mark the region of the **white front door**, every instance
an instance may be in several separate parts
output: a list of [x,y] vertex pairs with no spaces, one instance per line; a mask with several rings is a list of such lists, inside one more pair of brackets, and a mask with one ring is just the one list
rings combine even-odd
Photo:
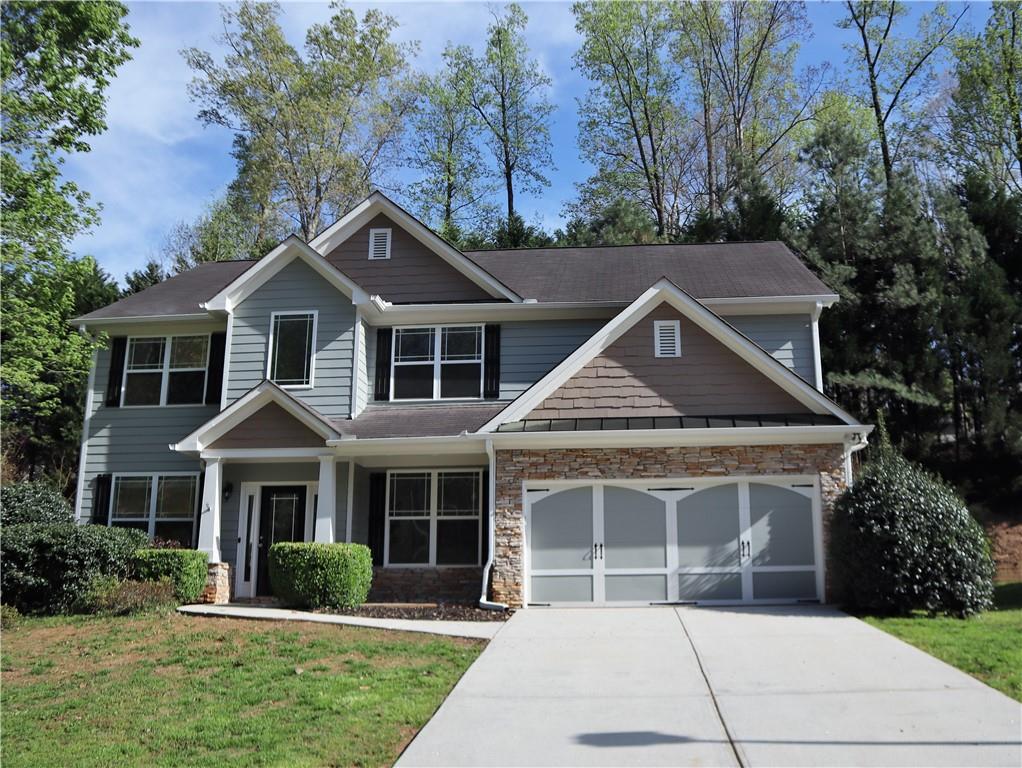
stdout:
[[580,485],[555,482],[554,487],[527,488],[525,501],[527,556],[526,600],[533,604],[645,604],[663,602],[729,603],[734,602],[789,602],[822,598],[821,540],[819,534],[819,501],[815,483],[809,478],[759,478],[648,483],[627,481]]

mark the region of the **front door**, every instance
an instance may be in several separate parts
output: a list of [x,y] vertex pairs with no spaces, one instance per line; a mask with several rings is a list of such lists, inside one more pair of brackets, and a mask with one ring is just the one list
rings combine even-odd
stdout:
[[306,500],[306,486],[300,484],[294,486],[265,486],[261,489],[258,538],[257,542],[258,554],[257,595],[271,595],[269,578],[268,555],[270,546],[274,543],[285,541],[305,541]]

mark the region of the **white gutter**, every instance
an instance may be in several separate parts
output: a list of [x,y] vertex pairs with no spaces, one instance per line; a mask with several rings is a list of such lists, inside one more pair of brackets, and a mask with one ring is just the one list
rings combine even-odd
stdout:
[[484,566],[482,576],[481,595],[478,603],[480,608],[491,610],[507,610],[507,604],[492,601],[488,600],[488,589],[489,579],[495,554],[495,468],[495,454],[491,440],[487,439],[485,443],[486,452],[489,459],[488,494],[489,499],[488,508],[488,553],[487,560]]

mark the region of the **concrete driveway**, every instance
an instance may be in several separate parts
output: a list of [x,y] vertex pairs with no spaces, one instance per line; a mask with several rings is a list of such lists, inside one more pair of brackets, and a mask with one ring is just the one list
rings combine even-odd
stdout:
[[603,609],[532,609],[518,612],[498,634],[399,759],[399,766],[793,765],[1022,766],[1021,705],[951,667],[843,613],[819,607],[717,609],[654,607]]

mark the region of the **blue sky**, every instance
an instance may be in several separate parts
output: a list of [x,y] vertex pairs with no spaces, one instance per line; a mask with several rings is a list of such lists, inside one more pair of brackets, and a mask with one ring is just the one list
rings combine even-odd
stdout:
[[[142,41],[132,60],[122,67],[108,91],[108,131],[92,140],[92,152],[69,157],[64,171],[103,205],[100,224],[71,243],[76,254],[92,254],[118,280],[157,253],[166,234],[177,221],[192,221],[209,201],[221,193],[234,176],[230,134],[226,129],[204,127],[195,119],[196,109],[186,93],[191,74],[178,51],[191,45],[217,51],[214,39],[221,30],[220,5],[213,3],[128,2],[131,32]],[[585,94],[587,83],[572,67],[572,55],[579,44],[568,2],[528,2],[522,4],[531,21],[527,33],[533,53],[553,81],[551,97],[556,106],[551,135],[556,169],[550,172],[551,185],[541,196],[520,196],[522,215],[552,230],[561,223],[562,205],[574,197],[574,184],[589,175],[589,168],[577,156],[577,98]],[[418,69],[435,70],[446,42],[479,46],[490,18],[489,6],[480,2],[389,2],[349,4],[359,15],[370,6],[381,7],[399,20],[398,40],[419,40]],[[840,79],[846,56],[842,46],[851,40],[852,33],[834,26],[841,13],[840,3],[808,3],[813,37],[802,47],[800,66],[830,62]],[[284,3],[283,25],[292,42],[299,46],[309,25],[330,17],[328,3]],[[987,3],[973,5],[965,20],[979,28],[987,14]],[[928,3],[915,3],[910,11],[913,18],[933,6]]]

